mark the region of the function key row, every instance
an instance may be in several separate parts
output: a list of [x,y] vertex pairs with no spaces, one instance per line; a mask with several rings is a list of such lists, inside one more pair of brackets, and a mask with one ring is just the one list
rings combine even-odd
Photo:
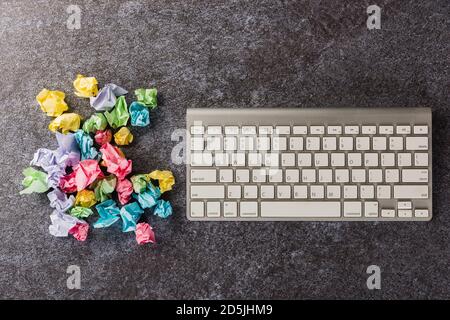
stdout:
[[[327,126],[321,125],[299,126],[286,126],[240,126],[224,126],[224,133],[227,135],[236,135],[240,134],[247,135],[254,135],[258,134],[263,135],[270,135],[274,134],[283,135],[300,135],[313,134],[321,135],[325,134],[334,135],[339,135],[343,134],[350,135],[365,134],[363,135],[384,134],[388,135],[393,134],[411,134],[424,135],[428,134],[428,125],[416,125],[412,126],[408,125],[378,125],[380,126],[372,125],[347,125],[343,126],[339,125],[331,125]],[[190,130],[192,135],[202,135],[206,133],[209,135],[218,135],[223,134],[222,126],[207,126],[205,132],[205,127],[201,125],[193,125]]]

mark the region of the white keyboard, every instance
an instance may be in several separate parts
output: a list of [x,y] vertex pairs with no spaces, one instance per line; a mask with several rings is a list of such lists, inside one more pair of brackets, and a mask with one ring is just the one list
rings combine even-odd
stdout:
[[431,132],[432,127],[431,110],[426,108],[351,109],[188,109],[186,118],[187,128],[187,217],[191,220],[208,221],[231,220],[261,221],[274,220],[352,221],[429,221],[432,216],[432,157]]

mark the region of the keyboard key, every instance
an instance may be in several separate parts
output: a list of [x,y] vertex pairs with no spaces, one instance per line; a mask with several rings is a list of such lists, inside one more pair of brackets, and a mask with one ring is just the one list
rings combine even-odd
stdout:
[[342,183],[349,182],[349,170],[347,169],[336,169],[335,172],[335,178],[336,182]]
[[262,185],[260,188],[260,192],[262,200],[263,199],[274,199],[275,195],[275,193],[274,189],[275,189],[273,185]]
[[223,209],[224,217],[237,217],[237,202],[231,201],[225,201],[223,204]]
[[210,135],[221,135],[222,133],[222,127],[220,126],[208,126],[207,129],[207,134]]
[[345,166],[345,154],[343,153],[332,153],[331,156],[331,165],[335,167],[340,167]]
[[372,185],[361,185],[360,188],[360,198],[365,199],[371,199],[375,198],[374,195],[374,186]]
[[314,135],[314,134],[321,135],[325,133],[325,127],[323,126],[310,126],[310,133]]
[[245,185],[244,188],[244,198],[247,199],[256,199],[258,196],[258,190],[256,185]]
[[389,140],[389,149],[392,150],[403,150],[403,137],[390,137]]
[[364,165],[367,167],[377,167],[379,163],[378,153],[365,153],[364,156]]
[[303,137],[291,137],[290,139],[289,137],[289,142],[290,150],[296,151],[303,150]]
[[362,134],[368,135],[372,135],[377,133],[377,127],[373,125],[369,126],[362,126]]
[[245,135],[256,135],[256,127],[254,126],[242,126],[241,131],[242,134]]
[[205,183],[212,182],[210,183],[215,183],[217,178],[216,175],[216,170],[214,169],[207,169],[203,170],[199,169],[193,169],[192,168],[190,178],[191,176],[191,182],[195,182],[199,183],[200,182]]
[[190,130],[191,134],[196,135],[203,135],[204,133],[204,127],[202,126],[191,126]]
[[262,183],[266,182],[266,175],[267,177],[266,170],[264,169],[256,169],[252,170],[252,182],[257,183]]
[[428,137],[406,137],[406,150],[428,150]]
[[203,151],[204,149],[204,141],[203,137],[195,137],[191,138],[191,144],[190,146],[191,150],[196,151]]
[[379,133],[382,134],[392,134],[394,133],[394,129],[393,126],[380,126],[379,129]]
[[398,153],[397,156],[397,162],[398,166],[404,167],[408,167],[411,166],[411,154],[409,153]]
[[281,162],[283,167],[292,167],[296,165],[295,156],[295,154],[293,153],[282,153],[281,156]]
[[310,195],[311,199],[323,199],[324,197],[324,186],[320,185],[311,185],[310,188]]
[[280,199],[290,199],[291,197],[291,187],[288,185],[278,185],[277,188],[277,198]]
[[303,169],[301,175],[302,173],[302,182],[307,183],[312,183],[316,182],[316,170],[314,169]]
[[260,153],[248,153],[248,166],[251,167],[258,167],[262,165],[262,154]]
[[355,183],[364,183],[366,180],[366,173],[365,169],[352,169],[352,182]]
[[297,185],[295,186],[294,187],[294,198],[297,199],[306,199],[308,195],[307,188],[307,186],[305,185]]
[[276,126],[275,129],[275,133],[279,135],[289,135],[290,133],[290,126]]
[[428,169],[403,169],[402,172],[402,182],[407,183],[413,183],[418,182],[423,183],[427,183],[429,174],[428,173]]
[[327,185],[327,198],[330,199],[339,199],[341,196],[341,187],[338,185]]
[[239,185],[228,185],[227,188],[227,198],[232,199],[237,199],[241,198],[241,186]]
[[233,181],[233,170],[231,169],[223,169],[219,170],[219,182],[224,183],[234,182]]
[[394,166],[395,166],[395,154],[393,153],[382,153],[381,156],[381,165],[385,167]]
[[204,217],[204,203],[199,201],[192,201],[190,205],[190,215],[193,217]]
[[245,136],[243,137],[239,137],[239,150],[244,151],[250,151],[254,150],[254,138],[252,137]]
[[391,186],[387,185],[377,185],[377,198],[380,199],[390,199],[391,197]]
[[258,215],[258,203],[256,202],[241,201],[240,204],[240,216],[243,217],[257,217]]
[[322,141],[323,150],[330,151],[332,151],[337,150],[337,146],[336,137],[324,137],[323,136]]
[[294,126],[293,129],[293,134],[296,135],[306,135],[307,133],[307,126]]
[[330,135],[338,135],[342,134],[342,127],[340,126],[328,126],[327,129],[327,133]]
[[344,151],[353,150],[353,137],[340,137],[339,140],[339,149]]
[[231,165],[234,166],[245,166],[245,153],[232,153],[231,156]]
[[421,126],[414,126],[414,131],[413,129],[414,134],[428,134],[428,126],[424,125],[419,125]]
[[409,201],[398,201],[397,206],[398,209],[412,209],[412,203]]
[[356,150],[369,150],[370,148],[370,138],[368,137],[356,137]]
[[344,204],[344,217],[361,217],[362,215],[362,206],[361,202],[351,201],[353,202],[345,201]]
[[398,210],[397,213],[399,218],[412,218],[412,210]]
[[345,185],[343,189],[344,191],[344,199],[356,199],[357,197],[357,186],[355,185]]
[[264,156],[264,165],[268,167],[278,167],[279,165],[279,153],[266,153]]
[[210,151],[217,151],[222,150],[221,137],[215,136],[208,136],[207,139],[207,150]]
[[220,207],[220,202],[213,202],[209,201],[208,203],[207,201],[207,216],[210,217],[220,217],[221,212]]
[[370,169],[369,172],[369,182],[372,183],[378,183],[383,181],[382,178],[382,170],[380,169]]
[[268,172],[268,178],[269,182],[274,183],[278,183],[283,181],[282,170],[280,169],[269,169]]
[[380,150],[386,150],[386,137],[373,137],[372,140],[372,149],[377,151]]
[[307,218],[336,218],[341,216],[340,212],[341,208],[340,202],[324,201],[284,201],[261,201],[261,217],[284,218],[306,217]]
[[237,138],[235,137],[224,137],[224,150],[227,151],[233,151],[237,150]]
[[322,183],[329,183],[333,181],[332,178],[332,169],[320,169],[318,173],[319,178],[319,182]]
[[382,209],[381,212],[381,217],[388,218],[395,218],[395,210],[393,209]]
[[374,201],[366,201],[364,204],[364,216],[369,218],[373,218],[378,217],[378,202]]
[[353,126],[345,126],[345,134],[352,135],[359,134],[359,126],[351,125]]
[[212,166],[213,161],[212,154],[208,152],[197,152],[191,154],[191,166]]
[[314,156],[314,164],[317,168],[318,167],[328,166],[328,153],[315,153]]
[[414,212],[415,217],[422,218],[427,218],[429,217],[429,213],[427,209],[416,209]]
[[306,140],[306,150],[314,150],[316,151],[320,149],[320,138],[318,137],[307,137]]
[[236,176],[235,181],[239,183],[248,183],[250,179],[250,173],[248,169],[237,169],[235,175]]
[[287,150],[287,138],[285,137],[273,137],[272,140],[272,150],[277,151],[282,151]]
[[297,162],[299,167],[310,167],[312,164],[312,155],[309,153],[301,153],[297,154]]
[[362,157],[361,153],[348,153],[347,156],[347,160],[348,166],[353,167],[360,167],[362,163]]
[[288,183],[298,183],[299,181],[299,170],[297,169],[287,169],[285,172],[285,181]]
[[396,133],[399,134],[410,134],[411,132],[411,127],[408,125],[398,125],[396,128]]
[[428,193],[429,188],[428,185],[395,185],[394,188],[394,198],[399,199],[428,199],[429,196]]
[[271,126],[259,126],[259,134],[262,135],[272,135],[273,133],[273,127]]
[[261,151],[266,151],[270,150],[270,146],[271,146],[270,142],[270,138],[268,137],[257,137],[256,140],[256,150]]
[[225,194],[225,187],[222,185],[191,185],[191,198],[194,199],[223,199]]
[[390,183],[395,183],[399,182],[399,170],[397,169],[386,169],[385,172],[385,182]]
[[219,153],[215,153],[214,160],[215,165],[219,167],[224,166],[228,166],[229,164],[229,154],[220,152]]
[[239,133],[239,127],[237,126],[225,126],[225,134],[228,135],[238,135]]
[[423,166],[427,167],[428,165],[428,157],[429,157],[427,153],[417,153],[417,151],[414,155],[415,162],[414,160],[415,166]]

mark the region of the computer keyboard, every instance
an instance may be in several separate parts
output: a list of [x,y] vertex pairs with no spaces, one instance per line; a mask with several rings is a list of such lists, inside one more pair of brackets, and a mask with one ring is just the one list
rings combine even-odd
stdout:
[[210,221],[242,220],[249,221],[290,220],[330,221],[429,221],[432,216],[432,127],[431,110],[427,108],[365,108],[313,109],[297,108],[293,109],[188,109],[186,118],[187,132],[187,218],[191,220]]

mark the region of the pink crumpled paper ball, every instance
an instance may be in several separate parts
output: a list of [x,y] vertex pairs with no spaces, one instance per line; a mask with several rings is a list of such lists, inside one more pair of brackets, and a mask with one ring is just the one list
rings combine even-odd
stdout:
[[76,225],[72,227],[69,231],[69,234],[72,234],[76,240],[81,241],[85,241],[87,237],[89,228],[89,225],[86,223],[77,223]]
[[136,226],[135,235],[136,233],[136,240],[138,244],[155,243],[156,243],[155,236],[151,226],[147,223],[138,223]]

